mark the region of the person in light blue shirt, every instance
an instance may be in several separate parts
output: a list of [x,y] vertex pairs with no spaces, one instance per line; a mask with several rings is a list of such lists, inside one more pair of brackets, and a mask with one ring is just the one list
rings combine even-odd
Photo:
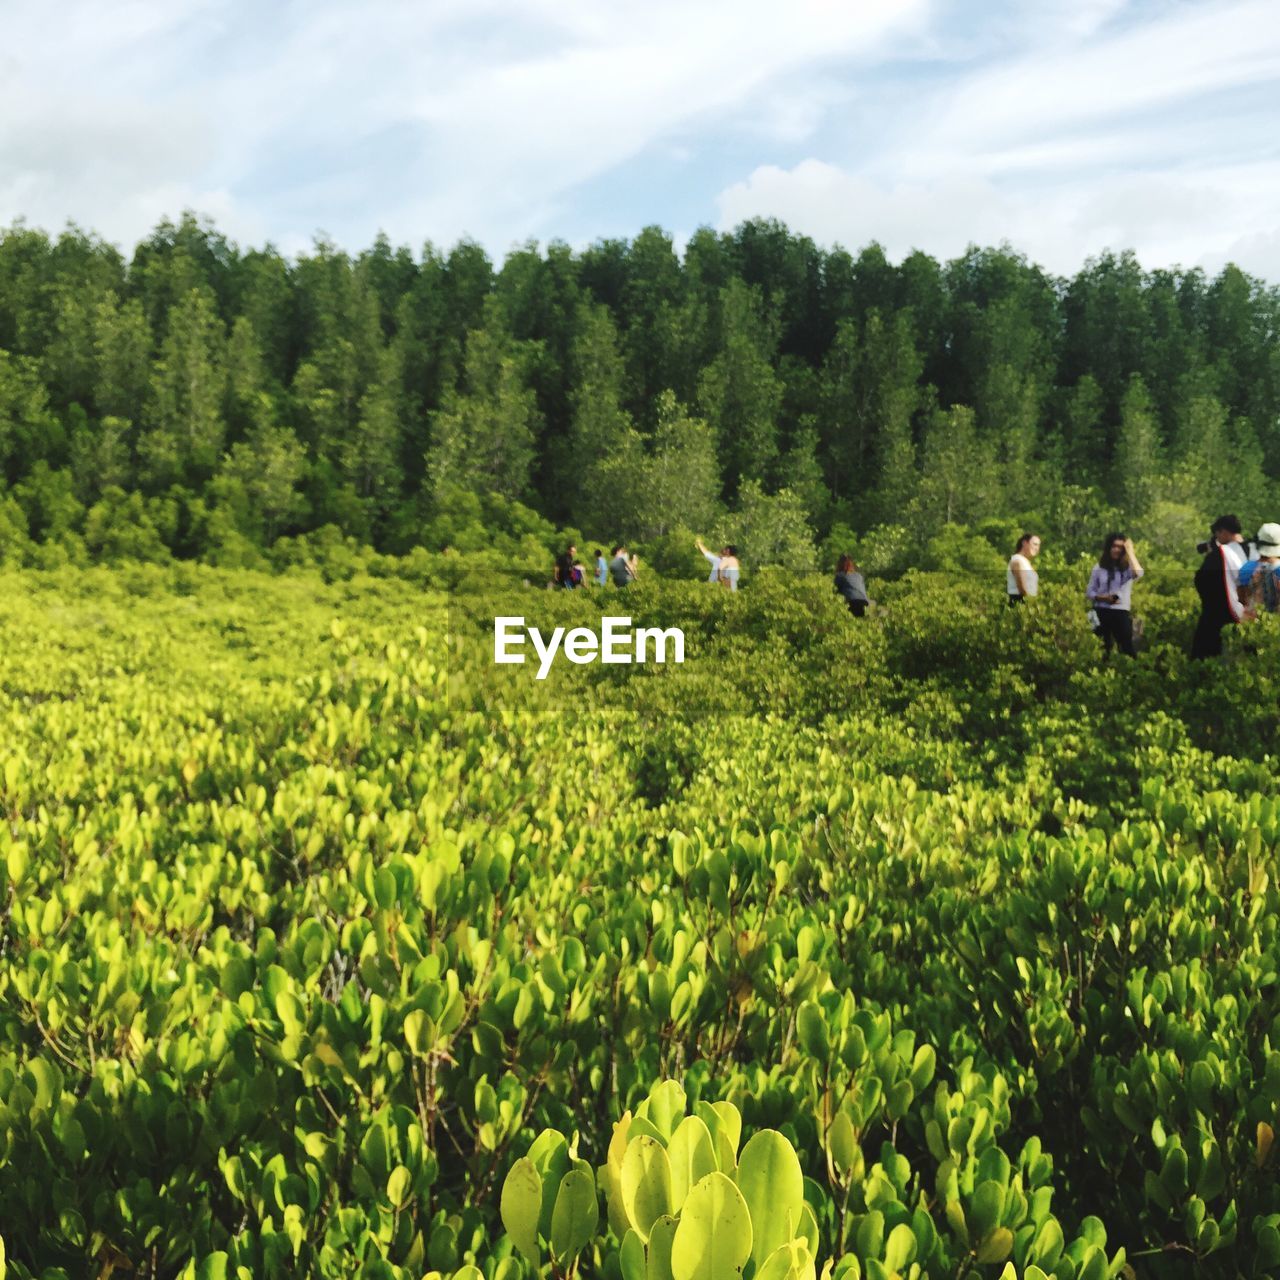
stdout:
[[597,549],[595,553],[595,561],[594,584],[599,587],[603,587],[607,584],[608,570],[608,565],[602,549]]
[[1260,612],[1280,613],[1280,523],[1265,523],[1259,530],[1256,541],[1257,555],[1247,561],[1240,569],[1238,581],[1241,599],[1246,602],[1249,610],[1255,616]]

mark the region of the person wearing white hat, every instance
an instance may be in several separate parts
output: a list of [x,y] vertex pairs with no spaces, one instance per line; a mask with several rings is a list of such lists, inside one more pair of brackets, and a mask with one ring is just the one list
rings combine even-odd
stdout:
[[1254,613],[1264,610],[1273,613],[1280,612],[1280,523],[1268,522],[1259,527],[1256,540],[1258,555],[1241,566],[1239,579],[1240,593]]

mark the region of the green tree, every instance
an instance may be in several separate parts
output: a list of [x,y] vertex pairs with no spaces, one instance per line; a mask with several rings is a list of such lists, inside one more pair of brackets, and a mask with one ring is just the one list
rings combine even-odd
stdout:
[[152,337],[141,303],[135,299],[122,302],[111,292],[98,303],[94,315],[94,336],[95,370],[94,401],[99,412],[133,423],[142,421],[151,383]]
[[1132,374],[1121,402],[1119,427],[1114,455],[1112,495],[1130,522],[1139,520],[1149,512],[1158,494],[1163,464],[1159,427],[1152,399],[1141,374]]
[[484,307],[484,325],[468,334],[461,388],[450,391],[432,423],[432,438],[428,453],[427,476],[437,497],[455,486],[479,493],[490,492],[517,499],[527,493],[540,425],[535,396],[526,379],[531,344],[517,343],[506,331],[497,299],[490,298]]
[[45,460],[40,460],[14,489],[13,494],[25,512],[30,537],[38,541],[55,540],[63,538],[78,528],[86,510],[76,495],[72,473],[68,469],[53,470]]
[[171,316],[154,377],[154,398],[150,408],[148,424],[140,445],[147,477],[159,489],[172,483],[208,478],[221,457],[225,428],[223,414],[227,381],[225,358],[226,336],[209,291],[194,288],[185,295]]
[[623,405],[626,373],[616,329],[606,308],[585,302],[580,309],[576,335],[571,354],[571,417],[568,438],[560,452],[556,468],[560,486],[567,499],[570,518],[581,527],[604,528],[609,514],[601,501],[599,467],[633,432],[633,424]]
[[783,388],[772,364],[777,345],[776,324],[765,316],[759,291],[735,279],[721,292],[721,348],[699,380],[699,405],[716,434],[723,465],[725,492],[734,493],[743,478],[761,478],[769,474],[778,452],[777,427]]
[[757,481],[749,479],[743,483],[737,508],[721,525],[722,540],[738,547],[741,557],[755,568],[779,567],[799,571],[811,571],[816,566],[817,556],[812,530],[808,522],[802,498],[791,490],[783,489],[772,495],[766,493]]
[[301,513],[305,502],[298,488],[306,470],[306,451],[289,427],[259,422],[246,440],[234,445],[223,464],[221,473],[238,484],[248,500],[248,511],[241,523],[241,530],[263,545],[268,547]]
[[399,464],[400,444],[400,424],[397,411],[396,390],[398,379],[393,351],[383,353],[381,374],[366,390],[361,399],[356,426],[343,438],[339,450],[342,473],[358,495],[368,504],[371,516],[378,518],[386,515],[399,491],[401,473]]
[[648,445],[634,429],[619,434],[609,451],[594,462],[588,473],[590,529],[645,541],[666,535],[677,527],[709,528],[715,516],[720,485],[714,436],[705,421],[690,415],[669,390],[658,397],[656,431]]
[[0,479],[13,483],[38,460],[56,452],[61,445],[62,430],[50,407],[38,364],[34,360],[0,350]]
[[927,432],[923,452],[923,472],[917,502],[920,513],[928,519],[946,524],[970,524],[998,507],[1001,492],[995,460],[988,446],[979,439],[973,410],[965,406],[954,406],[950,410],[935,410]]
[[1062,414],[1062,434],[1064,459],[1069,479],[1076,484],[1094,483],[1105,474],[1108,461],[1106,433],[1103,418],[1104,397],[1100,385],[1092,374],[1084,374],[1065,395]]

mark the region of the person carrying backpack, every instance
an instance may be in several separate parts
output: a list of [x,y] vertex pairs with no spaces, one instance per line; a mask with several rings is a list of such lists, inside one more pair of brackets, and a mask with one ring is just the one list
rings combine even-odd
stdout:
[[582,571],[576,560],[577,552],[576,545],[570,543],[564,552],[556,558],[554,572],[554,581],[557,587],[564,589],[574,589],[581,585],[582,579]]
[[732,544],[727,544],[722,551],[719,565],[716,571],[719,580],[724,587],[731,591],[737,591],[740,577],[740,563],[737,557],[737,547]]
[[864,577],[850,555],[842,554],[839,558],[836,570],[834,583],[835,589],[845,601],[853,615],[860,618],[865,616],[869,603]]
[[1239,597],[1238,586],[1239,573],[1245,561],[1245,553],[1241,547],[1242,531],[1239,519],[1234,515],[1224,515],[1217,518],[1211,527],[1212,538],[1202,562],[1195,575],[1194,583],[1201,602],[1201,612],[1192,640],[1191,657],[1196,660],[1221,655],[1223,647],[1222,632],[1226,626],[1239,622],[1244,614],[1244,607]]
[[624,588],[637,578],[636,562],[634,557],[627,557],[625,544],[619,544],[612,549],[609,565],[609,572],[616,587]]
[[1239,586],[1241,598],[1247,601],[1247,609],[1255,615],[1261,612],[1280,613],[1280,523],[1268,522],[1259,528],[1256,541],[1257,556],[1246,561],[1239,572]]

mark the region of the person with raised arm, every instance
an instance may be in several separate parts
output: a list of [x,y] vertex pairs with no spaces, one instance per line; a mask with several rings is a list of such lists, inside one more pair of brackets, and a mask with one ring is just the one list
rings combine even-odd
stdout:
[[1098,563],[1092,569],[1086,595],[1098,618],[1098,632],[1103,641],[1105,654],[1109,655],[1114,644],[1123,654],[1136,659],[1131,608],[1132,585],[1144,572],[1131,540],[1122,533],[1112,533],[1105,537]]
[[723,547],[719,554],[713,552],[704,544],[700,538],[696,538],[695,543],[700,553],[708,560],[710,567],[708,582],[715,584],[719,579],[719,571],[724,552]]

